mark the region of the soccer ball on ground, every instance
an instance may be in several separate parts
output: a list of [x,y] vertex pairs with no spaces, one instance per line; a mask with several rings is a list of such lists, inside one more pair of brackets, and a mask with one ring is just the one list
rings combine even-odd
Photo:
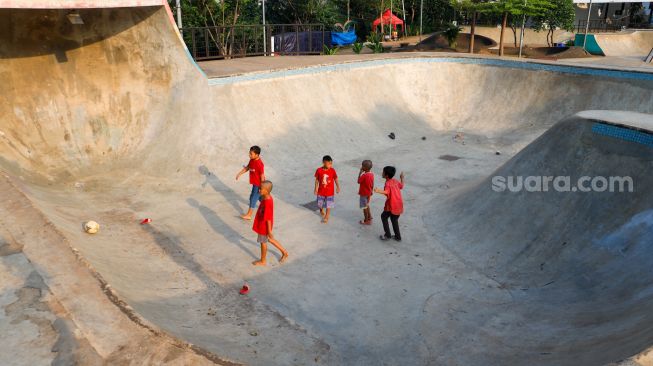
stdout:
[[94,234],[98,232],[100,227],[98,223],[94,221],[89,221],[84,224],[84,228],[85,232],[90,234]]

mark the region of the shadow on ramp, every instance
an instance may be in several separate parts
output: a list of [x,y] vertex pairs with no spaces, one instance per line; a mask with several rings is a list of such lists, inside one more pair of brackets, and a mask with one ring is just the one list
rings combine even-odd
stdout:
[[[438,362],[509,364],[522,363],[567,365],[602,364],[609,360],[620,360],[643,351],[653,342],[653,314],[649,310],[653,302],[653,252],[650,239],[653,235],[653,164],[653,147],[646,138],[653,140],[651,133],[591,120],[572,118],[557,124],[480,184],[452,198],[431,217],[438,217],[433,233],[467,266],[485,275],[487,284],[454,282],[446,294],[425,304],[426,323],[430,323],[427,334],[443,328],[453,333],[447,340],[453,348],[457,341],[477,339],[477,347],[471,352],[457,352]],[[550,185],[548,190],[513,186],[500,192],[494,177],[540,177],[568,177],[571,184],[561,191]],[[583,177],[631,177],[633,184],[632,190],[626,185],[603,191],[598,185],[590,192],[580,192],[575,183]],[[607,134],[600,132],[606,128],[615,133]],[[447,308],[444,313],[433,310]]]

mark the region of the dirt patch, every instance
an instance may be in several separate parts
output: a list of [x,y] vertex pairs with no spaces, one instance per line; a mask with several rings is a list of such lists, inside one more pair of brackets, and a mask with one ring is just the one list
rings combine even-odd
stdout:
[[[548,59],[552,60],[574,58],[583,58],[594,57],[580,47],[527,47],[529,46],[523,48],[522,55],[523,57],[540,59]],[[519,52],[519,47],[504,47],[504,55],[513,56],[518,56]],[[489,49],[488,51],[492,54],[498,55],[499,51],[498,49]]]
[[[467,33],[462,33],[458,35],[455,47],[450,47],[446,38],[441,33],[437,33],[425,39],[415,47],[415,50],[420,51],[435,51],[458,52],[468,52],[471,38],[471,35]],[[474,35],[474,52],[479,53],[497,45],[492,39],[479,35]]]

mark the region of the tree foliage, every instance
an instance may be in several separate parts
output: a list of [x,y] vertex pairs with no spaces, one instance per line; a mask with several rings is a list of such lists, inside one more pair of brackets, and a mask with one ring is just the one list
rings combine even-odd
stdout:
[[[261,22],[261,11],[257,0],[181,0],[182,18],[183,27],[225,26],[235,24],[255,24]],[[176,0],[168,0],[171,9],[175,9]]]
[[[197,27],[214,27],[198,33],[191,31],[183,32],[184,41],[192,47],[191,43],[194,35],[205,38],[208,46],[218,50],[221,55],[228,57],[234,54],[239,39],[236,33],[242,38],[244,30],[232,26],[239,24],[256,24],[261,22],[261,11],[257,0],[193,0],[181,0],[182,20],[182,29]],[[168,0],[170,7],[175,10],[176,0]]]
[[550,6],[540,15],[534,17],[535,21],[534,28],[539,31],[547,28],[547,44],[552,45],[554,41],[554,33],[555,29],[563,29],[571,32],[574,28],[575,12],[572,0],[548,0]]
[[[553,39],[553,32],[556,28],[573,29],[574,11],[571,0],[423,0],[423,21],[424,33],[442,30],[451,22],[462,15],[463,19],[473,19],[473,13],[478,14],[486,21],[495,19],[512,29],[514,42],[517,43],[517,30],[520,26],[523,17],[533,20],[537,30],[549,29],[548,39]],[[349,7],[349,18],[356,23],[356,32],[360,39],[364,39],[371,30],[371,22],[392,5],[393,14],[406,19],[407,34],[416,35],[419,28],[421,0],[404,0],[405,15],[399,0],[266,0],[266,16],[268,24],[300,24],[317,23],[329,26],[347,21],[347,7]],[[184,27],[229,26],[237,24],[262,24],[262,13],[261,0],[181,0]],[[175,7],[175,0],[169,0],[171,7]]]
[[479,4],[480,10],[482,12],[495,15],[500,15],[507,14],[514,17],[517,19],[521,19],[524,15],[527,17],[540,17],[544,15],[547,10],[552,6],[551,2],[557,0],[500,0],[498,1],[486,2]]
[[[556,0],[500,0],[496,1],[488,2],[483,3],[483,7],[482,11],[494,15],[501,15],[502,20],[502,24],[500,36],[499,54],[503,56],[504,42],[504,36],[505,28],[509,26],[509,20],[512,19],[512,27],[516,44],[516,28],[515,23],[517,19],[530,18],[541,18],[552,7],[551,2]],[[564,0],[568,2],[573,0]]]
[[315,23],[332,25],[341,20],[339,12],[333,1],[327,0],[266,0],[266,11],[269,23],[286,24],[306,24]]
[[[454,8],[449,0],[424,0],[424,12],[423,16],[424,28],[424,32],[426,33],[445,29],[449,23],[454,20]],[[417,5],[417,24],[419,24],[419,1],[416,1]]]

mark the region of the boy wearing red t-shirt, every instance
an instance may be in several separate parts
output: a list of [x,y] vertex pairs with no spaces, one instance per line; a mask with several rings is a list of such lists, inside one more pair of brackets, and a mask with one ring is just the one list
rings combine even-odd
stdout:
[[395,234],[394,239],[397,241],[401,241],[401,236],[398,221],[399,217],[403,212],[403,201],[401,193],[401,190],[404,186],[404,173],[400,173],[400,181],[393,179],[396,172],[395,168],[391,166],[387,166],[383,168],[383,176],[386,180],[386,182],[383,190],[376,188],[375,187],[374,192],[385,195],[387,197],[384,208],[384,211],[381,217],[385,234],[380,236],[381,240],[385,241],[392,238],[388,223],[388,218],[392,223],[393,229]]
[[262,266],[266,265],[267,246],[267,242],[269,242],[277,248],[282,254],[282,255],[278,262],[282,263],[287,259],[288,253],[284,247],[277,241],[273,235],[273,224],[274,218],[273,198],[270,194],[273,186],[271,181],[263,181],[260,186],[260,191],[261,197],[260,204],[255,216],[252,230],[258,234],[257,242],[259,242],[261,247],[261,258],[258,260],[251,263],[256,266]]
[[252,188],[249,199],[249,207],[247,213],[240,217],[245,220],[250,220],[254,209],[261,196],[260,189],[261,182],[265,181],[264,166],[263,162],[260,157],[261,150],[260,147],[255,145],[250,148],[249,153],[250,162],[237,174],[236,179],[237,181],[244,173],[249,172],[249,183],[252,184]]
[[330,215],[330,210],[335,206],[334,193],[334,183],[335,185],[335,192],[340,194],[340,188],[337,174],[335,170],[332,166],[332,159],[329,155],[323,156],[323,166],[317,169],[315,173],[315,187],[314,192],[317,197],[317,204],[320,209],[320,214],[323,216],[322,223],[328,223]]
[[369,205],[373,193],[374,181],[374,175],[371,171],[373,165],[370,160],[363,160],[358,179],[360,201],[360,207],[363,211],[364,215],[364,219],[358,223],[365,225],[371,225],[372,221],[372,218]]

